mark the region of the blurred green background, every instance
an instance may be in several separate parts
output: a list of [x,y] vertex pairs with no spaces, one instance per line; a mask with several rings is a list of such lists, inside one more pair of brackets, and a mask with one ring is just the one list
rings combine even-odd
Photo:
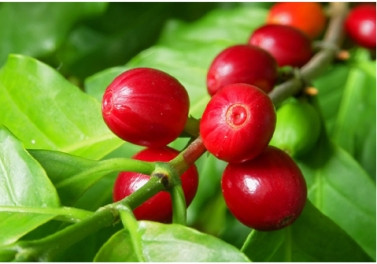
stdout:
[[173,19],[188,22],[198,19],[213,9],[227,9],[242,5],[258,5],[268,6],[273,3],[195,2],[114,2],[110,3],[102,2],[68,2],[64,3],[52,2],[35,3],[31,2],[20,3],[16,2],[0,3],[0,66],[4,63],[9,53],[18,53],[34,57],[52,66],[76,84],[81,85],[85,78],[97,72],[110,67],[124,64],[137,53],[153,45],[158,39],[161,31],[168,21]]

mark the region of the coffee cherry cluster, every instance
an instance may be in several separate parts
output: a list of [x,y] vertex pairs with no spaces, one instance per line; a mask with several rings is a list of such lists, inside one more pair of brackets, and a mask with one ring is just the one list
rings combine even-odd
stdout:
[[[305,204],[307,191],[304,178],[299,168],[288,154],[278,148],[269,146],[270,141],[274,133],[276,124],[276,114],[274,106],[267,94],[272,90],[278,79],[278,67],[286,66],[295,67],[301,67],[309,61],[313,54],[311,41],[323,31],[326,20],[321,5],[317,3],[296,3],[301,7],[290,8],[291,3],[287,5],[278,3],[271,9],[267,24],[263,25],[252,32],[247,43],[235,45],[227,48],[218,54],[210,65],[207,77],[207,90],[211,96],[211,100],[206,107],[200,121],[200,135],[207,150],[220,159],[228,162],[221,181],[223,195],[228,208],[239,221],[250,227],[260,230],[270,230],[279,229],[292,223],[300,214]],[[321,20],[308,22],[302,17],[309,14]],[[304,147],[300,140],[298,153]],[[286,12],[287,19],[280,17]],[[303,28],[301,21],[306,21]]]
[[[230,211],[241,223],[258,230],[273,230],[282,228],[294,222],[302,211],[306,200],[307,190],[304,178],[300,170],[291,157],[307,152],[314,144],[319,135],[320,127],[319,118],[310,104],[297,103],[282,105],[278,117],[273,103],[268,95],[278,82],[278,66],[301,67],[312,58],[312,40],[322,34],[326,21],[322,6],[317,3],[277,3],[271,9],[266,23],[252,32],[247,42],[227,47],[215,57],[209,67],[206,80],[207,90],[211,98],[204,111],[199,123],[199,132],[201,141],[205,148],[216,157],[228,163],[224,171],[221,182],[223,196]],[[168,162],[180,153],[166,146],[184,132],[189,112],[189,98],[187,92],[177,79],[162,71],[150,68],[135,68],[120,74],[107,88],[104,94],[102,104],[102,113],[105,122],[112,131],[121,138],[131,143],[148,147],[133,157],[139,160]],[[145,202],[134,210],[135,218],[165,222],[170,222],[172,218],[172,202],[167,192],[160,192]],[[136,191],[149,180],[150,176],[134,172],[121,172],[115,182],[113,195],[114,201],[120,200]],[[180,178],[187,207],[194,197],[198,186],[198,172],[193,164]],[[312,123],[307,122],[293,137],[291,131],[297,130],[297,124],[293,122],[276,123],[278,119],[289,119],[293,109],[300,112],[295,118],[302,121],[307,117],[316,121],[315,127],[311,128]],[[362,27],[360,21],[367,19],[351,12],[345,26],[351,31]],[[370,39],[365,40],[360,37],[358,42],[369,47],[373,46]],[[305,136],[310,131],[316,134],[308,141]]]

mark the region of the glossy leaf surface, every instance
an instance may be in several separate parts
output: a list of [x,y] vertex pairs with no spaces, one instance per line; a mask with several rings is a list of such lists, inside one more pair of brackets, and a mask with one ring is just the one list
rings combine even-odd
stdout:
[[308,201],[302,214],[292,226],[277,231],[267,232],[253,231],[248,238],[243,248],[243,252],[253,261],[262,262],[262,261],[271,262],[279,261],[296,262],[308,261],[313,262],[319,262],[323,261],[327,262],[338,261],[370,261],[370,259],[345,232],[319,211]]
[[0,194],[0,245],[10,244],[29,232],[48,221],[54,217],[54,213],[46,214],[35,213],[36,209],[51,207],[55,208],[60,206],[60,202],[55,189],[42,168],[23,147],[21,143],[4,127],[0,125]]
[[322,139],[317,148],[310,153],[304,160],[298,163],[300,166],[308,184],[308,197],[312,202],[322,213],[326,215],[342,228],[373,258],[375,258],[376,212],[376,190],[373,181],[369,178],[367,174],[353,158],[348,153],[338,146],[329,143]]
[[[137,232],[139,236],[139,243],[141,244],[143,256],[146,261],[161,262],[221,262],[225,261],[240,262],[248,261],[247,257],[234,247],[214,237],[184,226],[173,224],[163,224],[145,221],[139,221]],[[109,261],[114,262],[137,261],[130,239],[130,234],[124,230],[115,234],[101,249],[96,256],[95,261]]]
[[24,144],[26,148],[38,148],[56,150],[96,159],[102,157],[114,148],[120,145],[121,141],[112,134],[104,123],[100,114],[100,104],[92,98],[81,91],[48,66],[32,58],[19,55],[10,55],[6,64],[0,71],[0,122],[9,128]]
[[319,97],[321,109],[326,120],[326,125],[335,142],[341,146],[358,161],[375,181],[376,167],[376,67],[375,62],[369,60],[369,54],[364,50],[360,49],[358,50],[353,50],[352,58],[347,65],[339,65],[330,68],[314,82],[315,86],[319,89]]

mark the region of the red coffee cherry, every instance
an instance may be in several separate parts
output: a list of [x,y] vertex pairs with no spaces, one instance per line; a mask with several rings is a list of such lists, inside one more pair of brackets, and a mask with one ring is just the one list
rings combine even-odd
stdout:
[[316,2],[282,2],[274,4],[270,9],[267,20],[267,24],[278,24],[290,26],[294,27],[300,30],[306,34],[309,38],[313,39],[319,36],[323,31],[326,25],[326,16],[320,3]]
[[159,70],[148,68],[136,68],[124,72],[117,77],[107,88],[104,94],[102,104],[102,113],[105,122],[114,133],[121,138],[129,142],[140,145],[152,147],[158,147],[166,145],[177,138],[183,130],[188,117],[189,103],[189,99],[188,94],[184,87],[173,77]]
[[345,28],[347,33],[350,37],[353,40],[359,45],[366,48],[371,49],[376,49],[376,4],[361,4],[351,9],[348,15],[345,22]]
[[240,164],[228,164],[223,174],[222,181],[222,191],[227,206],[233,215],[241,222],[247,226],[259,230],[274,230],[282,228],[292,223],[300,214],[306,202],[307,190],[305,181],[300,170],[293,160],[284,152],[274,147],[268,147],[263,153],[254,159]]
[[[161,191],[133,210],[135,217],[139,220],[148,220],[162,222],[171,222],[172,216],[172,204],[170,194],[165,191]],[[150,178],[151,176],[135,172],[120,172],[115,182],[113,192],[113,197],[114,201],[118,201],[128,196],[144,185]],[[149,148],[145,149],[133,156],[133,159],[147,161],[161,161],[165,162],[169,161],[178,155],[180,152],[168,147],[161,148]],[[186,201],[187,207],[191,202],[196,194],[198,183],[198,173],[195,165],[192,165],[186,172],[181,175],[182,186]]]
[[230,162],[242,162],[253,158],[260,154],[267,146],[273,134],[276,122],[276,115],[274,106],[268,95],[258,88],[258,87],[246,84],[232,84],[224,87],[212,97],[205,109],[200,122],[200,135],[207,150],[220,159]]
[[207,75],[207,88],[210,95],[212,96],[220,89],[226,85],[236,83],[245,83],[257,86],[258,87],[267,93],[273,89],[276,79],[278,75],[277,70],[277,64],[273,57],[265,51],[257,47],[246,45],[236,45],[227,48],[217,55],[210,66]]
[[276,60],[279,66],[287,66],[300,67],[310,60],[312,53],[311,41],[307,36],[300,31],[292,27],[283,25],[274,25],[265,25],[255,30],[251,35],[249,39],[249,44],[257,46],[269,52]]

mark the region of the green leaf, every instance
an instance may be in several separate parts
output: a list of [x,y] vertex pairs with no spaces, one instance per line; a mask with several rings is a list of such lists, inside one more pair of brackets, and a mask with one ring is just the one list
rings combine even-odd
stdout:
[[[0,126],[0,161],[0,234],[0,246],[12,243],[24,235],[53,218],[55,213],[43,214],[34,211],[40,208],[59,207],[60,203],[55,189],[43,169],[30,155],[23,147],[21,143],[6,129]],[[18,213],[13,211],[18,209]],[[9,208],[14,210],[7,210]]]
[[121,230],[112,236],[101,248],[96,255],[94,259],[95,262],[137,262],[138,260],[136,253],[133,247],[129,232],[125,230]]
[[[138,228],[139,237],[142,249],[143,255],[146,261],[161,262],[218,262],[222,261],[243,262],[248,261],[247,257],[234,247],[214,237],[197,231],[188,227],[175,224],[163,224],[154,222],[140,221]],[[109,239],[100,250],[96,256],[95,261],[104,262],[114,262],[137,261],[132,245],[131,239],[129,234],[126,230],[122,230]]]
[[[105,176],[110,173],[109,171],[101,172],[93,172],[92,169],[99,165],[99,161],[91,160],[56,151],[40,150],[28,150],[40,163],[43,166],[51,180],[56,187],[63,204],[70,205],[74,204],[86,191]],[[68,184],[62,186],[63,181],[69,181]],[[85,173],[90,170],[93,173]],[[84,175],[84,177],[80,177],[80,175]],[[95,201],[93,204],[97,204]]]
[[252,31],[265,23],[267,15],[268,9],[254,6],[248,7],[243,6],[236,8],[224,10],[218,9],[213,11],[201,19],[196,21],[193,23],[185,23],[177,21],[170,21],[161,35],[159,43],[170,47],[178,47],[189,48],[215,44],[220,43],[230,46],[236,43],[246,43]]
[[57,150],[85,157],[96,159],[103,157],[121,144],[121,140],[116,137],[107,127],[103,121],[99,103],[70,83],[48,66],[34,59],[19,55],[11,55],[5,65],[0,71],[0,122],[8,127],[24,144],[26,148],[35,149],[44,149]]
[[331,219],[342,228],[374,259],[376,254],[376,188],[374,183],[364,170],[360,166],[348,153],[341,148],[322,139],[316,148],[302,161],[297,161],[307,181],[308,189],[308,196],[311,202],[323,213]]
[[376,169],[376,72],[376,65],[375,61],[367,61],[363,61],[352,64],[348,75],[335,125],[333,136],[334,140],[354,157],[369,173],[373,179],[375,179]]
[[84,158],[78,156],[74,156],[63,152],[54,151],[38,149],[30,149],[29,153],[42,165],[52,182],[56,185],[68,178],[69,178],[76,174],[89,169],[92,167],[97,165],[99,161],[92,160]]
[[72,26],[80,20],[86,17],[93,16],[104,11],[108,3],[95,2],[91,3],[25,3],[9,2],[7,3],[2,3],[0,7],[0,66],[5,61],[9,53],[20,53],[33,56],[44,56],[56,50],[65,39]]
[[261,262],[279,262],[283,261],[290,262],[346,262],[355,261],[362,262],[371,260],[355,242],[338,226],[325,216],[308,201],[301,215],[293,225],[280,230],[267,232],[257,231],[252,231],[249,236],[242,250],[252,261]]
[[91,160],[80,157],[67,154],[62,152],[45,150],[29,150],[30,154],[42,165],[50,179],[56,187],[62,202],[62,203],[67,205],[72,204],[90,187],[101,178],[105,175],[101,174],[91,174],[87,177],[80,180],[74,181],[69,185],[66,191],[58,186],[67,179],[73,178],[81,173],[85,172],[98,165],[99,161]]
[[111,2],[102,16],[99,16],[92,20],[80,24],[74,27],[64,43],[57,53],[58,58],[62,61],[61,70],[71,75],[82,78],[109,67],[117,65],[123,64],[137,53],[153,44],[157,39],[160,31],[163,26],[166,19],[170,16],[175,3],[167,2],[159,3],[119,2]]
[[376,98],[376,66],[375,61],[370,60],[366,50],[359,49],[352,53],[350,61],[346,64],[335,64],[314,81],[314,85],[319,89],[319,100],[329,133],[334,141],[350,153],[364,168],[369,174],[371,178],[375,180],[376,168]]
[[314,86],[319,90],[318,96],[321,111],[325,120],[327,131],[331,132],[334,128],[334,125],[343,92],[343,88],[345,84],[345,81],[349,72],[349,68],[345,65],[341,64],[342,65],[332,65],[327,68],[321,75],[313,81]]

